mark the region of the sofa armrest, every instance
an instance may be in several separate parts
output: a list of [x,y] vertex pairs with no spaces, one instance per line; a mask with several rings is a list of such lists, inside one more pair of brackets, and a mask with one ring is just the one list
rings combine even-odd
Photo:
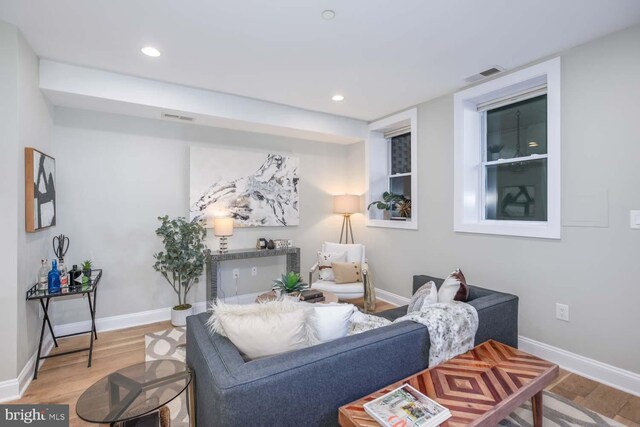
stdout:
[[514,295],[497,292],[469,301],[469,304],[475,307],[478,313],[479,321],[479,325],[475,340],[476,345],[480,344],[490,339],[498,341],[515,348],[518,348],[518,308],[519,298]]

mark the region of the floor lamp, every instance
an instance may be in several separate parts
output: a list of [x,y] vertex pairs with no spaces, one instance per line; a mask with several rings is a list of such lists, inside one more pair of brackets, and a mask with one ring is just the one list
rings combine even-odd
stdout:
[[360,211],[360,197],[356,195],[337,195],[333,197],[333,211],[334,213],[343,215],[343,220],[340,238],[340,243],[342,243],[344,236],[345,243],[349,243],[349,236],[351,239],[351,243],[354,243],[353,232],[350,217],[351,215]]

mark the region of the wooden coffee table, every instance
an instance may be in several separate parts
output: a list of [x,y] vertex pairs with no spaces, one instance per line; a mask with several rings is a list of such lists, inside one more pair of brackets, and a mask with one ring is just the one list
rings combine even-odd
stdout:
[[339,411],[339,422],[342,427],[371,426],[380,425],[363,410],[364,404],[406,383],[411,385],[450,410],[453,416],[440,426],[448,427],[459,426],[495,426],[517,408],[531,398],[533,409],[534,426],[541,427],[543,416],[542,391],[557,378],[559,370],[558,366],[498,342],[490,340],[461,355],[433,368],[427,369],[347,405],[341,407]]

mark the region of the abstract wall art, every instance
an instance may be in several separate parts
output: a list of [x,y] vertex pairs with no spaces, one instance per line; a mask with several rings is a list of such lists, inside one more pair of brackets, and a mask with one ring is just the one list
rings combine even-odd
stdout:
[[190,151],[190,216],[192,221],[205,219],[218,215],[232,215],[236,227],[251,226],[293,226],[299,224],[299,170],[298,159],[290,156],[191,146]]
[[31,147],[25,147],[25,223],[27,232],[35,232],[56,225],[56,192],[55,169],[55,159]]

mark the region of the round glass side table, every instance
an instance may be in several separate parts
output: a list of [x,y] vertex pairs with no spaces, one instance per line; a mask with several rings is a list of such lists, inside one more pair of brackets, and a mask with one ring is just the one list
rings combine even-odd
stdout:
[[167,359],[146,362],[130,366],[112,373],[99,380],[90,387],[79,397],[76,407],[77,414],[82,420],[93,423],[107,423],[112,425],[143,416],[159,409],[173,400],[186,390],[187,394],[187,406],[186,410],[189,416],[189,426],[195,426],[195,395],[193,374],[186,364],[176,360]]

